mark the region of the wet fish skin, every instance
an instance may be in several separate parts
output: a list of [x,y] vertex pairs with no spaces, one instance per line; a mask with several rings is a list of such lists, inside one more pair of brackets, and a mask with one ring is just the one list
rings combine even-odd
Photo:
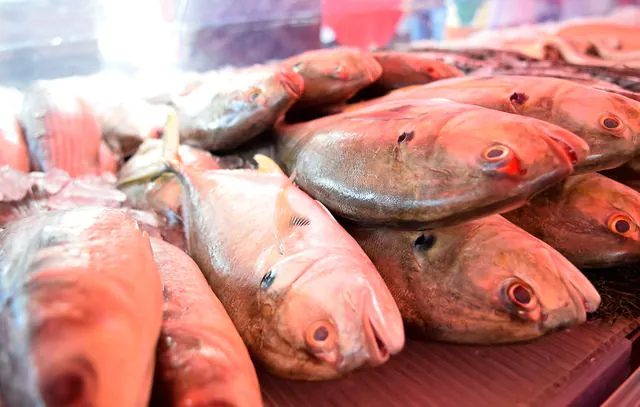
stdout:
[[[640,149],[640,102],[618,95],[595,89],[565,80],[553,78],[529,77],[515,76],[475,76],[448,79],[406,90],[401,89],[389,95],[386,100],[400,100],[404,98],[446,98],[457,102],[474,104],[489,108],[544,120],[564,128],[583,138],[589,144],[590,152],[584,162],[576,164],[575,173],[592,172],[616,167],[631,159]],[[605,128],[605,121],[610,125],[617,125],[610,129]]]
[[98,175],[105,172],[116,172],[119,158],[103,143],[99,124],[92,107],[67,86],[67,81],[38,81],[25,93],[22,109],[19,117],[28,146],[33,170],[46,172],[55,168],[63,170],[73,177],[88,175]]
[[[296,172],[296,182],[301,188],[341,217],[361,223],[421,229],[446,226],[514,208],[523,204],[533,195],[570,175],[573,167],[567,149],[579,160],[587,154],[586,144],[572,133],[548,123],[471,105],[466,105],[443,100],[412,100],[377,104],[366,109],[336,115],[301,124],[280,126],[276,129],[278,157],[289,173]],[[505,153],[495,162],[483,156],[496,147]]]
[[583,268],[611,267],[640,261],[640,193],[624,185],[597,173],[592,173],[574,176],[534,198],[526,205],[512,212],[503,214],[507,219],[548,243],[578,267]]
[[[321,205],[292,185],[282,192],[289,181],[281,172],[262,173],[251,170],[223,170],[202,172],[174,163],[172,167],[179,177],[185,191],[182,205],[188,252],[200,267],[213,290],[224,306],[254,358],[275,374],[292,379],[315,380],[336,378],[365,365],[377,365],[385,362],[391,355],[400,351],[404,344],[404,332],[400,314],[387,288],[369,260],[357,244]],[[279,233],[273,216],[283,209],[294,210],[297,215],[281,225],[287,228],[287,234]]]
[[0,234],[0,292],[3,298],[1,313],[2,357],[0,361],[0,388],[5,406],[60,406],[75,405],[139,407],[147,404],[155,360],[154,350],[161,324],[162,290],[149,239],[125,213],[114,209],[86,208],[81,209],[43,213],[11,223]]
[[382,67],[382,74],[379,79],[375,82],[375,85],[385,89],[390,90],[412,85],[424,84],[443,79],[464,76],[464,73],[459,70],[455,67],[438,60],[424,57],[417,53],[394,51],[379,51],[371,54]]
[[374,83],[382,75],[382,68],[372,55],[353,48],[339,47],[340,48],[325,49],[308,51],[294,56],[282,62],[283,66],[287,67],[300,74],[304,79],[304,94],[291,110],[301,110],[342,103],[350,99],[360,90]]
[[213,72],[204,77],[201,84],[183,97],[175,98],[173,106],[177,111],[180,118],[180,130],[182,143],[190,146],[213,151],[229,150],[235,148],[271,127],[302,95],[304,88],[304,82],[301,76],[291,70],[277,66],[257,66],[228,72]]
[[22,100],[22,93],[14,89],[0,86],[0,166],[8,165],[19,171],[28,172],[30,168],[29,153],[28,148],[18,121],[17,116],[21,108]]
[[189,256],[176,247],[159,239],[150,239],[163,285],[164,301],[163,323],[157,353],[156,377],[153,406],[219,405],[257,407],[263,406],[256,372],[247,349],[223,306],[210,289],[199,268]]
[[[396,300],[405,321],[421,338],[458,343],[481,344],[509,343],[531,340],[552,331],[585,322],[586,311],[593,312],[599,307],[600,298],[596,290],[580,271],[549,246],[499,216],[495,215],[454,226],[422,232],[385,228],[367,228],[352,226],[347,229],[373,261]],[[517,290],[529,296],[529,301],[518,303],[513,294]]]

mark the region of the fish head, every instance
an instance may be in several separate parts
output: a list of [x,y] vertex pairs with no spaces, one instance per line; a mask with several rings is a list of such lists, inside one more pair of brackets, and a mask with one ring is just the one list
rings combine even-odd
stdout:
[[[137,338],[132,338],[130,333],[140,329],[133,319],[114,317],[118,312],[128,316],[131,311],[116,301],[109,301],[109,305],[105,306],[105,293],[123,295],[122,288],[104,280],[96,281],[93,273],[87,273],[87,268],[92,266],[84,263],[82,257],[71,260],[43,259],[49,256],[42,250],[37,261],[41,263],[49,262],[46,271],[42,271],[28,283],[30,315],[31,345],[38,372],[40,392],[46,406],[99,405],[123,405],[136,399],[142,406],[148,396],[147,390],[137,379],[139,373],[137,368],[126,368],[128,358],[141,352],[145,352]],[[132,383],[143,386],[132,391]]]
[[336,49],[310,51],[291,58],[285,62],[285,66],[302,75],[305,80],[305,101],[309,101],[317,95],[331,95],[331,100],[344,101],[348,99],[361,89],[375,82],[382,75],[382,67],[373,56],[354,49],[346,48],[338,48]]
[[576,256],[582,267],[608,267],[640,261],[640,193],[629,187],[596,173],[573,176],[565,185],[564,195],[558,210],[559,215],[554,219],[556,224],[545,226],[550,229],[555,229],[556,241],[559,250]]
[[406,242],[415,259],[416,274],[411,283],[417,303],[417,313],[429,312],[423,319],[434,338],[454,342],[484,344],[525,341],[539,337],[548,332],[584,322],[588,311],[594,311],[599,306],[600,297],[589,281],[568,261],[546,244],[497,216],[493,216],[466,224],[427,232],[412,232],[413,241]]
[[579,135],[589,144],[590,151],[585,160],[576,166],[576,173],[591,172],[616,167],[627,161],[640,150],[640,102],[616,94],[561,80],[553,80],[546,84],[528,81],[518,86],[513,94],[509,97],[511,105],[517,112],[551,122]]
[[[588,150],[586,143],[572,133],[557,126],[536,119],[526,118],[474,106],[459,105],[459,109],[448,109],[446,123],[439,127],[437,144],[435,148],[429,148],[430,153],[429,168],[439,178],[444,178],[442,182],[455,188],[455,195],[450,197],[451,201],[474,196],[489,206],[494,205],[496,197],[500,197],[501,203],[506,199],[515,198],[514,206],[522,205],[522,196],[530,196],[569,176],[573,170],[573,163],[578,162],[585,157]],[[419,126],[415,131],[416,135],[421,131]],[[432,100],[428,103],[441,102]],[[425,122],[423,126],[431,126]],[[438,170],[449,169],[444,172]]]
[[[364,365],[376,366],[387,361],[391,355],[400,351],[404,344],[404,330],[401,315],[389,291],[371,263],[364,255],[342,254],[325,254],[309,256],[303,254],[278,262],[265,277],[271,282],[266,290],[270,296],[278,298],[273,327],[283,346],[277,347],[272,353],[270,361],[282,371],[296,371],[298,375],[319,379],[335,378]],[[285,357],[280,353],[284,348],[294,353]]]

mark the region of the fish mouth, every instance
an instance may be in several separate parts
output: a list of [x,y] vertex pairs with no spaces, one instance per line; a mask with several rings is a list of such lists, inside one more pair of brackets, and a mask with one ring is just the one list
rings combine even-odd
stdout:
[[563,266],[562,259],[559,259],[560,254],[556,254],[553,259],[557,269],[564,271],[564,278],[567,289],[573,300],[577,313],[579,323],[586,322],[587,313],[595,312],[600,305],[601,299],[600,295],[590,281],[586,278],[582,272],[572,265],[568,267]]
[[[581,138],[579,143],[577,140],[569,140],[565,137],[554,132],[548,132],[547,134],[552,141],[558,146],[573,166],[575,166],[585,161],[589,152],[589,147]],[[579,136],[573,136],[577,139]]]
[[288,69],[284,69],[279,72],[278,77],[279,81],[285,89],[295,97],[299,99],[302,95],[304,90],[304,79],[300,74]]
[[369,362],[373,367],[384,363],[390,358],[391,353],[384,338],[380,330],[377,329],[374,321],[365,315],[363,323],[364,327],[367,348],[370,358]]

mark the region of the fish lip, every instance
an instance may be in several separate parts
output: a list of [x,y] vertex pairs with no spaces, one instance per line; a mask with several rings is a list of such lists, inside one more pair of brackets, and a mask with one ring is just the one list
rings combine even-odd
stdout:
[[304,91],[304,79],[300,74],[288,69],[284,69],[279,72],[278,77],[279,81],[285,89],[285,90],[289,92],[297,99],[301,98]]
[[363,323],[367,349],[369,356],[369,363],[373,366],[381,365],[390,358],[391,353],[387,346],[388,341],[386,341],[383,333],[384,331],[376,328],[374,320],[365,312],[363,316]]
[[572,145],[566,140],[556,135],[552,132],[549,132],[548,135],[551,140],[556,144],[568,159],[572,166],[575,166],[580,163],[585,161],[587,154],[582,154]]

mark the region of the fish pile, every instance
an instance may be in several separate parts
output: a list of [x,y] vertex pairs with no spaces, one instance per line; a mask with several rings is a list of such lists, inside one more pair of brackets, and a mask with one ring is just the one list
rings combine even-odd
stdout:
[[[528,341],[584,322],[600,305],[600,295],[580,270],[640,263],[640,96],[615,84],[623,76],[640,82],[640,74],[613,66],[575,65],[584,75],[559,77],[533,69],[510,74],[497,69],[507,55],[515,63],[534,63],[531,55],[516,59],[514,49],[498,49],[489,54],[471,47],[457,50],[365,52],[349,48],[315,50],[260,65],[201,73],[181,72],[143,78],[106,74],[41,81],[22,91],[0,87],[0,287],[2,323],[0,349],[0,404],[7,406],[173,406],[206,405],[257,406],[262,404],[256,366],[283,377],[300,380],[327,380],[383,364],[404,348],[405,333],[419,339],[466,344],[495,344]],[[626,27],[606,33],[624,39],[619,54],[634,46]],[[570,66],[557,61],[536,61],[560,72]],[[592,43],[606,48],[612,42],[593,38]]]

